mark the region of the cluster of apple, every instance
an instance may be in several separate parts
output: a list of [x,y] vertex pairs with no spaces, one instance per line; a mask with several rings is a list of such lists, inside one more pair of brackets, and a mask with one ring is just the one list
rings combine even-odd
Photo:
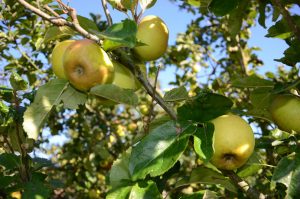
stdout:
[[[87,91],[94,86],[104,84],[113,84],[123,88],[137,90],[140,86],[137,80],[130,70],[123,65],[113,60],[111,60],[109,56],[98,44],[91,40],[85,39],[80,40],[66,40],[57,44],[54,48],[52,54],[52,65],[54,74],[60,78],[66,79],[77,89],[81,91]],[[165,24],[159,17],[151,15],[143,18],[138,25],[137,37],[138,41],[142,44],[134,48],[134,52],[141,61],[147,61],[154,60],[162,56],[165,52],[167,48],[169,35],[167,26]],[[141,70],[145,73],[146,69],[143,64]]]

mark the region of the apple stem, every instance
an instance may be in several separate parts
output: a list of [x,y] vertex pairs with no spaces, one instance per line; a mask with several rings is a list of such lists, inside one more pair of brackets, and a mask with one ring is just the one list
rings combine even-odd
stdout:
[[230,178],[230,179],[234,184],[237,187],[241,190],[246,194],[248,198],[255,199],[264,199],[267,197],[264,194],[259,192],[259,191],[252,187],[250,187],[250,185],[236,174],[236,173],[230,170],[221,170],[221,171],[225,177],[226,176]]

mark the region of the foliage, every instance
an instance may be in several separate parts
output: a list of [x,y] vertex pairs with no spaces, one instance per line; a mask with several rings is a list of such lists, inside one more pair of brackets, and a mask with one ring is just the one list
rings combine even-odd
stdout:
[[[145,10],[155,6],[156,0],[109,0],[110,5],[119,11],[127,13],[128,18],[118,23],[111,24],[98,15],[91,14],[89,18],[81,16],[76,17],[81,28],[100,39],[99,43],[110,55],[113,60],[130,60],[126,66],[138,77],[144,88],[137,91],[120,88],[114,85],[99,85],[84,93],[76,90],[67,81],[55,77],[48,61],[55,43],[66,39],[88,37],[79,33],[74,26],[58,26],[38,16],[31,10],[26,8],[18,1],[4,0],[0,5],[0,68],[1,72],[0,103],[0,198],[202,198],[241,198],[249,196],[234,179],[241,178],[248,182],[249,186],[271,198],[295,198],[299,195],[300,163],[300,132],[288,133],[278,129],[272,120],[268,108],[273,94],[290,93],[300,95],[299,67],[300,17],[297,13],[292,14],[289,9],[294,6],[300,6],[298,1],[266,0],[262,1],[246,0],[236,0],[224,1],[218,0],[182,1],[170,0],[184,11],[193,13],[196,17],[188,26],[185,33],[178,34],[176,43],[168,47],[168,51],[162,58],[146,64],[149,70],[147,78],[139,76],[139,68],[135,67],[142,63],[133,55],[132,48],[138,45],[143,45],[136,40],[137,22]],[[219,170],[209,163],[213,153],[212,141],[214,128],[211,120],[229,111],[242,116],[251,124],[256,136],[255,152],[244,166],[233,172],[234,178]],[[263,63],[256,53],[259,48],[249,46],[250,30],[255,24],[269,29],[266,37],[283,39],[289,46],[278,60],[279,67],[274,67],[264,74],[258,72]],[[175,81],[169,83],[175,88],[166,92],[159,89],[159,85],[148,88],[148,79],[156,84],[157,66],[163,66],[161,70],[176,67]],[[66,8],[57,0],[25,1],[46,13],[59,15],[65,17]],[[266,21],[269,16],[273,23],[269,28]],[[70,15],[67,19],[70,24],[75,21]],[[176,110],[176,119],[169,111]],[[161,103],[156,97],[163,94]],[[153,87],[157,89],[157,93],[153,94]]]

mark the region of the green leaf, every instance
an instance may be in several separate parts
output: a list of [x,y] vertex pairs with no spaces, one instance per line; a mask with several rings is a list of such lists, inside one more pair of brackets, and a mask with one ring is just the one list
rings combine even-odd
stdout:
[[290,66],[295,66],[299,61],[300,63],[300,41],[296,39],[294,40],[293,40],[289,48],[284,51],[284,57],[283,57],[279,59],[275,59],[275,61],[278,61]]
[[70,27],[64,26],[51,26],[47,31],[44,38],[44,43],[46,43],[52,40],[56,40],[60,38],[66,37],[67,36],[71,36],[75,35],[75,33]]
[[295,168],[296,168],[296,162],[294,158],[295,157],[283,157],[279,162],[276,167],[273,173],[272,180],[272,181],[279,182],[285,184],[286,187],[289,187],[291,181],[291,177]]
[[105,50],[116,48],[116,46],[119,47],[123,46],[124,47],[128,47],[132,48],[135,47],[136,43],[137,24],[132,20],[128,19],[126,19],[122,21],[122,22],[114,24],[108,28],[103,32],[99,33],[94,33],[101,37],[105,39],[113,42],[105,45],[104,51]]
[[102,85],[98,85],[92,88],[90,91],[91,94],[105,98],[118,103],[126,104],[134,106],[137,106],[138,104],[138,98],[134,91],[135,90],[125,89],[124,89],[112,84],[104,84]]
[[22,199],[46,199],[50,197],[50,195],[51,191],[49,187],[45,185],[44,184],[43,182],[39,181],[35,180],[37,181],[33,181],[27,182],[24,186],[24,191],[22,194]]
[[258,108],[263,109],[267,109],[269,107],[271,99],[272,99],[272,93],[273,88],[261,87],[263,88],[258,88],[254,90],[250,93],[250,98],[252,105]]
[[226,178],[220,173],[217,172],[209,168],[203,167],[202,166],[192,170],[192,172],[188,178],[185,178],[177,182],[175,186],[178,187],[187,185],[195,183],[198,183],[208,185],[213,185],[218,184],[222,186],[232,192],[237,192],[236,187]]
[[124,153],[115,161],[114,162],[110,171],[109,179],[110,185],[113,189],[119,186],[129,185],[128,182],[131,181],[131,177],[129,169],[129,160],[131,152],[131,148],[130,150],[128,150]]
[[293,199],[299,197],[300,193],[300,160],[300,156],[298,153],[295,159],[295,166],[292,176],[291,174],[291,179],[287,192],[287,198],[289,199]]
[[263,168],[263,166],[262,164],[259,156],[258,153],[254,152],[250,157],[246,163],[240,168],[238,170],[238,175],[243,178],[254,175],[261,169]]
[[154,199],[162,199],[161,195],[156,185],[153,181],[148,181],[146,182],[142,181],[137,183],[132,187],[131,193],[130,191],[129,199],[147,199],[145,198]]
[[274,83],[271,81],[263,79],[255,75],[250,75],[252,76],[249,76],[233,80],[232,82],[232,86],[234,87],[241,88],[252,88],[263,87],[272,88],[274,87]]
[[39,88],[35,97],[34,101],[27,109],[24,114],[24,118],[23,127],[24,129],[27,133],[28,137],[36,140],[40,131],[40,130],[48,116],[48,115],[53,107],[59,104],[61,100],[61,96],[68,84],[69,83],[65,80],[61,79],[54,79]]
[[4,167],[5,167],[6,170],[11,170],[19,167],[21,163],[20,161],[20,157],[14,154],[10,153],[3,153],[1,154],[0,155],[0,165]]
[[164,96],[164,100],[167,102],[172,102],[184,100],[188,99],[188,93],[186,89],[184,88],[186,87],[180,86],[182,87],[175,88],[167,92],[166,93]]
[[75,109],[77,109],[79,105],[81,105],[85,103],[87,99],[87,95],[84,93],[78,91],[71,86],[69,86],[63,93],[61,97],[62,102],[63,100],[64,108]]
[[253,116],[267,119],[271,121],[271,115],[268,109],[269,109],[270,104],[272,97],[272,93],[273,88],[263,87],[259,87],[251,92],[250,95],[250,99],[251,103],[253,106],[253,108],[246,113],[249,114]]
[[15,176],[5,176],[2,174],[0,174],[0,187],[2,190],[6,190],[4,189],[10,187],[11,184],[19,180],[19,176],[13,175]]
[[191,5],[196,7],[200,7],[201,3],[201,0],[187,0],[187,3]]
[[[266,37],[270,37],[284,39],[290,38],[294,34],[292,29],[286,21],[285,19],[281,19],[280,21],[276,22],[276,24],[272,26],[268,29],[268,35],[267,33]],[[300,16],[292,16],[292,18],[296,25],[300,26]]]
[[214,152],[213,147],[213,141],[214,125],[211,123],[204,123],[202,128],[197,128],[194,138],[194,148],[196,152],[200,157],[203,161],[208,162],[211,158],[212,157]]
[[259,5],[259,9],[258,7],[259,12],[259,16],[258,21],[261,26],[265,28],[266,28],[265,22],[266,16],[266,10],[267,2],[265,1],[258,1]]
[[3,101],[0,101],[0,112],[6,114],[9,112],[9,108],[5,103],[4,105]]
[[143,179],[149,174],[153,177],[163,174],[173,166],[186,148],[188,141],[188,136],[184,135],[187,133],[190,133],[191,128],[186,128],[178,135],[180,128],[176,126],[175,121],[170,121],[154,129],[145,137],[138,143],[133,147],[130,159],[129,168],[132,180]]
[[227,14],[238,6],[239,0],[225,0],[227,1],[221,0],[212,0],[212,1],[209,5],[210,12],[211,10],[215,15],[219,16],[223,16]]
[[17,73],[13,71],[10,77],[10,83],[14,90],[18,91],[21,90],[26,90],[28,85],[26,81]]
[[106,197],[106,199],[127,199],[131,191],[133,186],[121,186],[123,187],[118,187],[109,191]]
[[41,169],[45,167],[51,167],[55,165],[49,160],[48,159],[35,157],[35,158],[32,159],[33,163],[33,167],[34,171],[40,170]]
[[179,119],[184,120],[191,120],[197,122],[206,122],[217,117],[226,113],[229,111],[233,104],[231,100],[228,98],[224,96],[218,94],[208,93],[200,93],[192,100],[187,101],[184,105],[178,108],[178,113]]
[[157,0],[139,0],[139,2],[141,6],[141,7],[143,10],[148,9],[155,5],[155,4]]
[[97,33],[98,31],[98,34],[101,33],[94,21],[91,20],[85,17],[78,15],[77,16],[78,20],[81,27],[89,32],[93,33]]
[[228,21],[228,29],[230,34],[232,38],[236,38],[234,37],[240,32],[242,25],[244,19],[248,16],[247,13],[248,12],[241,12],[241,10],[246,10],[249,5],[250,1],[248,0],[240,0],[236,9],[232,10],[230,13]]

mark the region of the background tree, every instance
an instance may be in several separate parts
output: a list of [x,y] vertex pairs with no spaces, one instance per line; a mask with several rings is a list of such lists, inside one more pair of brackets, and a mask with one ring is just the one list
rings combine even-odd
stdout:
[[[299,193],[300,166],[299,147],[299,131],[286,132],[277,128],[269,111],[270,104],[276,94],[290,94],[299,95],[299,50],[300,34],[299,15],[290,11],[291,7],[300,6],[299,2],[274,0],[268,1],[243,0],[239,1],[204,0],[196,1],[171,1],[186,12],[191,12],[198,17],[188,25],[186,32],[178,35],[175,45],[169,46],[164,57],[147,63],[148,73],[146,78],[139,66],[142,62],[133,55],[132,50],[136,45],[140,45],[136,39],[137,23],[145,10],[155,5],[155,1],[101,1],[107,18],[92,14],[87,18],[76,14],[76,9],[61,1],[7,0],[1,3],[0,20],[1,97],[0,113],[0,197],[5,198],[75,198],[197,198],[204,197],[295,198]],[[130,69],[144,88],[137,91],[123,89],[109,84],[97,86],[89,92],[80,92],[75,89],[65,80],[56,78],[48,61],[55,44],[69,38],[76,39],[88,38],[96,42],[108,52],[111,58],[120,62]],[[219,170],[208,162],[213,154],[212,142],[214,130],[209,121],[229,111],[244,117],[251,125],[256,136],[255,152],[244,166],[234,171]],[[255,53],[258,48],[249,46],[250,28],[258,24],[265,28],[269,16],[275,24],[268,28],[268,36],[283,39],[289,46],[278,61],[285,64],[262,75],[257,72],[263,61]],[[161,91],[158,81],[159,72],[170,67],[176,67],[175,81],[169,83],[175,88],[167,92]],[[128,19],[118,23],[113,23],[107,9],[107,3],[119,11],[128,13]],[[61,146],[51,144],[48,139],[56,135],[67,138],[66,142]],[[114,104],[106,104],[98,98],[104,98],[112,100]],[[39,158],[41,152],[49,155],[47,159]],[[299,117],[292,118],[295,122],[299,121]],[[222,55],[216,57],[216,52]],[[201,68],[201,73],[196,69]]]

